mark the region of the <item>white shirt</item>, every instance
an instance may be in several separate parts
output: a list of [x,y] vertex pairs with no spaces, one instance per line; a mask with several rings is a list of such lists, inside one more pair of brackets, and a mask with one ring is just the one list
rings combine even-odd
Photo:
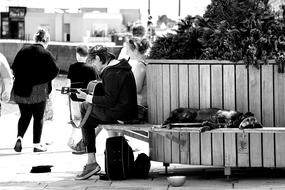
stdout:
[[0,100],[7,102],[9,101],[10,97],[10,95],[13,83],[13,75],[10,67],[7,61],[7,60],[4,55],[0,53]]

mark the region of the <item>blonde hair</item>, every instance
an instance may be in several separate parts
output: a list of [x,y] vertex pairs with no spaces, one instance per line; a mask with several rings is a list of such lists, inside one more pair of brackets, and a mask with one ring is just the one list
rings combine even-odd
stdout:
[[131,50],[134,51],[136,48],[140,54],[145,54],[150,46],[150,44],[148,40],[144,38],[142,39],[134,37],[130,39],[129,39],[128,43]]
[[46,43],[49,42],[50,36],[47,30],[43,28],[39,28],[34,37],[36,43],[37,42],[42,42]]

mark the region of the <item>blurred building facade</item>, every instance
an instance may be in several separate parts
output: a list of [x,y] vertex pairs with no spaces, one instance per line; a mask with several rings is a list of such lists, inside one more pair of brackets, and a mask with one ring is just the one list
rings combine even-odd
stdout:
[[118,13],[108,13],[107,8],[81,8],[75,13],[69,12],[69,9],[60,9],[54,12],[47,12],[43,9],[38,8],[16,7],[9,7],[9,12],[2,12],[0,17],[1,23],[1,32],[0,39],[20,39],[31,40],[38,27],[43,27],[49,30],[51,37],[51,41],[66,42],[77,42],[97,40],[111,41],[111,34],[123,32],[127,28],[127,24],[141,19],[140,9],[123,9]]

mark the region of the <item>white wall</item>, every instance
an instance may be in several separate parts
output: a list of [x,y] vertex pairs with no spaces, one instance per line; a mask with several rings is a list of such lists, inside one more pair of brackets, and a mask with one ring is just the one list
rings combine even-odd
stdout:
[[37,30],[39,26],[48,26],[49,28],[50,35],[51,39],[51,41],[55,41],[55,14],[53,13],[34,13],[28,12],[25,17],[25,31],[26,35],[30,35],[30,37],[33,41],[33,37]]
[[64,18],[64,22],[70,24],[70,41],[73,42],[81,42],[83,41],[83,37],[85,33],[84,34],[83,26],[84,22],[83,24],[82,14],[77,14],[73,13],[75,14],[65,14]]
[[56,13],[55,16],[55,41],[61,42],[62,40],[63,42],[63,34],[62,36],[63,30],[63,19],[62,14]]
[[59,42],[63,41],[63,23],[70,23],[70,42],[82,42],[84,37],[86,37],[87,31],[93,32],[94,26],[106,25],[107,30],[115,29],[119,32],[122,26],[123,17],[119,14],[92,14],[91,17],[86,17],[82,15],[84,14],[78,13],[65,13],[63,18],[63,14],[59,13],[43,13],[27,12],[25,19],[25,29],[26,35],[30,35],[30,39],[32,39],[39,26],[48,26],[50,31],[51,41],[59,41]]

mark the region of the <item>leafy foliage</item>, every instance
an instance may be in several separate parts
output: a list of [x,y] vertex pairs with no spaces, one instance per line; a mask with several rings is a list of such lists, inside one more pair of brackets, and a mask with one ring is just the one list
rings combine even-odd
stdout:
[[[285,58],[285,27],[284,18],[277,17],[277,13],[273,12],[267,0],[212,0],[211,4],[207,6],[207,9],[203,16],[188,16],[178,22],[178,28],[175,34],[169,34],[157,38],[150,52],[150,58],[155,59],[220,59],[233,61],[244,60],[246,66],[250,64],[259,67],[259,64],[266,64],[268,59],[275,59],[280,66],[284,68]],[[281,7],[284,13],[285,6]],[[278,69],[282,71],[285,69]]]

